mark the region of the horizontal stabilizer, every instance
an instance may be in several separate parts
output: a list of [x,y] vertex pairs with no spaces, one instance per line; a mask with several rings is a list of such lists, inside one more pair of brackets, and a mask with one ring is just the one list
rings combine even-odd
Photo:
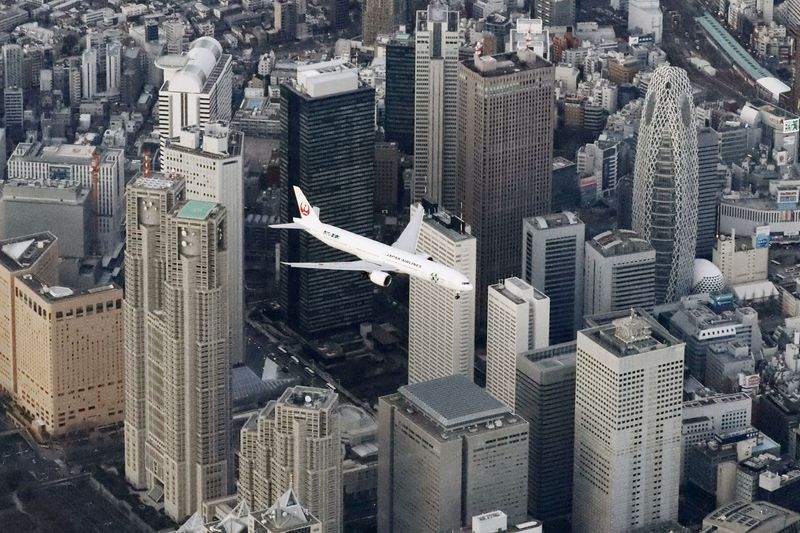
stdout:
[[301,225],[297,223],[284,223],[282,224],[275,224],[269,225],[270,228],[279,229],[303,229],[305,228]]
[[387,265],[383,265],[361,260],[354,260],[356,261],[340,262],[296,263],[288,262],[282,263],[294,268],[332,270],[353,271],[370,272],[378,270],[393,272],[397,270]]

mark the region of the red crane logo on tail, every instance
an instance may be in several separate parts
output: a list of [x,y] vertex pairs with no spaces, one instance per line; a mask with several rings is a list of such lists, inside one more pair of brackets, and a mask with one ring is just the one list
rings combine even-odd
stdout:
[[310,206],[306,203],[304,202],[302,203],[301,203],[299,207],[300,213],[304,216],[308,216],[311,210]]

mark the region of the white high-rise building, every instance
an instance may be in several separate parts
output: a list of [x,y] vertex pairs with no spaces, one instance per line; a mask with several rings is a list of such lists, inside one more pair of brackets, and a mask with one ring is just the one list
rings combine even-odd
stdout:
[[[475,297],[474,292],[462,294],[458,300],[450,289],[411,277],[409,292],[409,316],[408,383],[414,383],[457,374],[463,375],[471,380],[473,376],[474,360]],[[468,277],[474,285],[476,270],[476,240],[462,220],[443,211],[427,215],[422,224],[416,249],[418,253],[428,254],[434,260],[455,269]]]
[[81,57],[81,76],[82,100],[92,100],[97,94],[97,51],[93,48],[87,48],[83,53]]
[[640,307],[652,311],[654,300],[655,251],[650,243],[631,230],[619,229],[601,233],[585,243],[584,315],[591,315]]
[[166,51],[168,54],[177,55],[181,54],[183,50],[183,39],[185,32],[185,28],[182,20],[178,19],[163,22],[162,27],[165,33],[166,47]]
[[94,208],[94,218],[93,253],[100,255],[113,255],[122,242],[122,227],[124,219],[124,180],[125,158],[123,149],[69,144],[50,146],[37,142],[18,144],[9,158],[7,168],[9,179],[17,179],[31,181],[48,181],[56,183],[79,182],[83,188],[93,191],[93,167],[97,164],[99,189],[97,193],[97,204]]
[[23,71],[23,49],[20,45],[14,44],[7,44],[2,46],[2,50],[4,74],[4,83],[6,88],[15,87],[23,87],[24,74]]
[[211,37],[200,37],[191,44],[189,51],[182,55],[167,55],[159,57],[156,61],[156,66],[163,70],[164,81],[159,91],[159,129],[162,146],[166,143],[166,139],[178,137],[183,128],[194,125],[202,127],[207,123],[219,121],[228,122],[232,116],[232,57],[228,54],[224,54],[221,44]]
[[673,337],[643,310],[635,310],[631,315],[597,327],[578,332],[576,372],[573,517],[573,530],[577,533],[621,533],[657,522],[677,519],[680,473],[684,344]]
[[127,190],[127,229],[125,317],[125,415],[125,470],[128,481],[138,489],[146,489],[151,500],[163,503],[166,514],[176,522],[200,510],[203,502],[228,495],[231,482],[231,386],[227,288],[227,253],[226,210],[220,204],[196,200],[185,200],[184,179],[157,174],[135,178]]
[[121,76],[122,47],[119,42],[113,42],[108,44],[106,52],[106,94],[113,95],[119,94],[120,90]]
[[191,199],[216,202],[226,207],[227,217],[228,301],[230,312],[231,342],[231,355],[234,365],[244,360],[244,304],[243,300],[244,282],[243,266],[244,250],[244,182],[242,156],[244,135],[239,132],[231,132],[227,126],[220,123],[207,123],[203,129],[196,126],[185,128],[178,139],[168,141],[162,153],[161,163],[163,172],[176,174],[186,179],[186,198]]
[[519,278],[512,277],[488,288],[488,303],[486,361],[486,390],[493,396],[504,403],[513,411],[516,407],[516,363],[518,355],[531,350],[547,347],[549,340],[549,321],[550,299],[535,288]]
[[656,251],[655,288],[656,304],[676,301],[690,292],[697,235],[698,191],[698,144],[691,84],[687,73],[680,68],[664,65],[655,70],[648,87],[638,138],[633,186],[632,228],[652,244]]
[[459,15],[457,11],[449,10],[446,4],[438,0],[434,0],[425,11],[417,11],[415,39],[415,116],[413,201],[429,198],[438,203],[451,212],[459,212],[456,200],[457,157],[458,79],[459,50],[462,38],[459,28]]
[[339,396],[332,390],[297,386],[286,390],[277,401],[270,401],[265,408],[248,419],[240,434],[241,445],[238,490],[239,497],[252,508],[261,509],[266,508],[288,489],[293,487],[299,499],[307,505],[309,510],[322,524],[322,533],[337,533],[342,531],[343,496],[342,471],[342,446],[337,408]]
[[655,39],[656,44],[660,44],[662,36],[663,16],[660,6],[660,0],[629,0],[628,5],[628,30],[633,34],[653,34]]

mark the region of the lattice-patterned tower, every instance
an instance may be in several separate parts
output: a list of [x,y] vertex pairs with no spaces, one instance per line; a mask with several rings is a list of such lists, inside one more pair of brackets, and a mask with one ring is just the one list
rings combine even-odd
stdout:
[[655,71],[648,89],[638,137],[633,192],[633,228],[651,243],[656,251],[655,282],[656,303],[675,301],[688,293],[691,287],[693,262],[696,244],[698,191],[698,148],[690,81],[685,71],[677,67],[663,66]]

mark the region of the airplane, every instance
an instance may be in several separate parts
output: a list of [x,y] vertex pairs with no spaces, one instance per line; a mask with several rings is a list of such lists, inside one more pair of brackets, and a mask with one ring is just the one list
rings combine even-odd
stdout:
[[382,287],[388,287],[392,280],[392,274],[397,273],[405,274],[455,291],[455,298],[459,299],[462,293],[473,291],[473,285],[466,276],[455,270],[434,261],[429,255],[415,252],[424,212],[420,205],[415,211],[411,220],[395,243],[390,246],[322,222],[319,217],[319,208],[311,205],[300,188],[293,186],[301,218],[294,217],[292,223],[274,224],[269,227],[279,229],[303,230],[327,245],[355,256],[358,260],[343,262],[301,263],[285,262],[288,266],[295,268],[340,270],[362,272],[373,283]]

